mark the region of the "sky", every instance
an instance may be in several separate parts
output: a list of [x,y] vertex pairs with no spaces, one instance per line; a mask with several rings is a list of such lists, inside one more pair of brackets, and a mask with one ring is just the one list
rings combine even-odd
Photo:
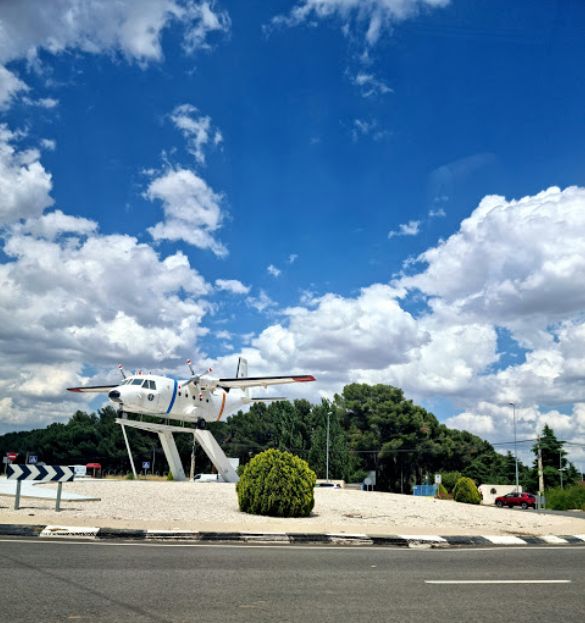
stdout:
[[318,382],[287,388],[290,398],[328,399],[350,382],[394,384],[449,426],[469,430],[497,444],[513,440],[515,410],[518,439],[533,439],[546,422],[570,445],[570,457],[585,470],[585,37],[585,5],[579,0],[343,0],[53,0],[3,0],[0,13],[0,432],[24,430],[66,420],[76,409],[99,408],[102,403],[67,394],[68,386],[116,381],[118,365],[181,377],[186,375],[185,358],[221,376],[233,375],[239,355],[247,357],[251,374],[315,374]]

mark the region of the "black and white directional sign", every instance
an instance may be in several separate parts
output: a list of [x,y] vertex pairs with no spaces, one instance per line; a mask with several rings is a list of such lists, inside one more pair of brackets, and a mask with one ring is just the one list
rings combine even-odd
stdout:
[[7,466],[6,474],[8,479],[17,480],[30,480],[50,482],[64,482],[73,481],[74,477],[74,471],[72,467],[66,466],[60,466],[12,464]]

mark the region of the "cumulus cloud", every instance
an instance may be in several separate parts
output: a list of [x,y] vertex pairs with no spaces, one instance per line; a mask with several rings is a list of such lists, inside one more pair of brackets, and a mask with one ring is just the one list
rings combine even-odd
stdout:
[[419,14],[421,10],[446,7],[451,0],[300,0],[293,8],[288,15],[278,16],[273,19],[273,24],[278,25],[294,26],[317,19],[337,19],[345,32],[356,31],[362,33],[368,46],[374,46],[383,34],[391,31],[393,25],[402,22]]
[[217,289],[229,292],[233,294],[248,294],[250,291],[250,287],[243,284],[241,281],[233,279],[216,279],[215,284]]
[[41,164],[39,151],[33,150],[19,150],[14,146],[19,136],[9,130],[6,125],[0,123],[0,198],[0,226],[12,223],[24,218],[40,216],[44,210],[53,204],[53,200],[50,195],[52,184],[51,176]]
[[516,336],[532,346],[535,341],[528,335],[585,308],[585,290],[575,286],[585,280],[585,255],[582,250],[585,233],[585,189],[573,186],[563,190],[553,187],[540,193],[517,200],[508,200],[500,196],[487,196],[461,225],[459,231],[437,246],[425,251],[418,259],[427,265],[421,272],[401,280],[401,287],[419,290],[431,299],[431,305],[451,307],[467,317],[485,319],[516,331]]
[[171,115],[171,118],[176,127],[180,130],[187,141],[189,151],[200,165],[205,164],[205,157],[204,148],[209,144],[216,146],[220,144],[223,140],[221,132],[216,128],[212,128],[211,117],[200,115],[196,107],[189,104],[184,104],[176,107]]
[[389,231],[388,236],[389,239],[396,237],[403,236],[416,236],[420,231],[420,221],[412,220],[404,224],[400,224],[398,230],[393,230]]
[[5,66],[0,65],[0,110],[7,108],[16,94],[20,92],[26,92],[28,89],[27,85],[14,74],[4,67]]
[[147,229],[155,240],[181,240],[202,249],[208,249],[221,258],[227,255],[227,248],[214,238],[214,234],[221,227],[223,219],[222,204],[222,195],[215,192],[204,180],[191,170],[181,168],[168,170],[151,181],[145,194],[148,199],[162,201],[165,220]]
[[227,13],[218,9],[215,2],[208,0],[119,0],[108,2],[100,0],[52,0],[48,3],[35,0],[4,0],[0,5],[0,106],[6,106],[18,91],[25,91],[27,87],[14,72],[7,69],[6,65],[12,61],[24,59],[30,64],[38,64],[40,52],[59,54],[74,50],[90,54],[119,54],[129,60],[144,64],[161,60],[163,55],[161,41],[163,31],[173,24],[181,24],[184,34],[184,47],[188,53],[209,47],[208,40],[210,33],[229,31],[230,21]]
[[[170,365],[195,344],[199,335],[205,333],[201,322],[209,307],[204,298],[211,288],[197,271],[191,267],[186,256],[179,252],[162,258],[150,247],[127,235],[99,235],[95,223],[56,212],[44,215],[37,224],[29,221],[9,233],[3,249],[8,261],[0,266],[0,350],[6,356],[0,360],[0,388],[9,399],[19,420],[35,422],[71,408],[64,391],[65,387],[79,383],[84,379],[83,368],[89,364],[100,372],[119,361],[161,368]],[[53,407],[40,415],[39,405],[54,401]]]

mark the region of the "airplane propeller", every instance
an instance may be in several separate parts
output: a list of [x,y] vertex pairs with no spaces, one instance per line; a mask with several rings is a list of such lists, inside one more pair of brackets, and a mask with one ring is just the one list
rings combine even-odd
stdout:
[[193,368],[191,359],[187,359],[186,364],[188,367],[191,374],[191,378],[189,379],[188,384],[196,385],[201,387],[201,378],[205,375],[210,373],[214,370],[211,368],[207,369],[198,374],[196,374]]

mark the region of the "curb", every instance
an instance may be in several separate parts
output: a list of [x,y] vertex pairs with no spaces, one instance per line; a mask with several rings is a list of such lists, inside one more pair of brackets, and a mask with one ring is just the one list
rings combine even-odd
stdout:
[[184,543],[204,543],[261,544],[272,545],[281,544],[377,546],[388,547],[433,548],[466,547],[548,545],[585,545],[585,535],[549,535],[537,536],[515,535],[446,535],[380,535],[329,533],[322,534],[308,533],[217,532],[202,532],[186,530],[159,530],[104,528],[54,525],[0,524],[0,536],[78,539],[97,541],[104,540],[117,541],[160,541]]

